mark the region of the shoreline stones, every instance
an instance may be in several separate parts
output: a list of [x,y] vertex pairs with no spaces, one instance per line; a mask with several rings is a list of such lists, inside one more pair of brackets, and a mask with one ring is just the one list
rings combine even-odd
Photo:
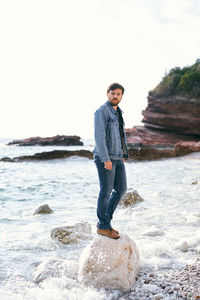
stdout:
[[142,299],[140,300],[151,299],[156,300],[161,299],[184,300],[182,299],[193,300],[200,299],[200,259],[198,259],[193,263],[188,265],[178,270],[158,271],[154,273],[148,273],[148,271],[141,271],[137,281],[130,295],[136,298],[129,299]]
[[78,223],[74,224],[76,225],[68,226],[58,227],[51,230],[51,238],[63,244],[77,243],[80,240],[90,240],[92,239],[91,226],[88,222],[82,222]]

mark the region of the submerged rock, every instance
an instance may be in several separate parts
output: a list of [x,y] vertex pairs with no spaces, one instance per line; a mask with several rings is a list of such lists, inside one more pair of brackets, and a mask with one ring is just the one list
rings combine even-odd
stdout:
[[77,224],[71,226],[67,226],[59,227],[52,229],[51,234],[51,238],[60,242],[63,244],[77,243],[79,240],[83,240],[92,239],[91,229],[91,225],[87,222],[82,222],[78,223],[75,223]]
[[126,235],[121,235],[120,239],[116,240],[112,239],[102,236],[97,236],[83,251],[80,257],[79,263],[78,280],[88,286],[99,287],[109,289],[113,289],[130,290],[133,286],[140,269],[139,253],[136,244]]
[[26,139],[20,140],[15,140],[7,144],[9,145],[28,146],[33,146],[37,145],[44,146],[49,146],[54,145],[52,146],[59,145],[67,146],[76,145],[83,145],[83,142],[80,141],[80,137],[78,136],[70,136],[62,135],[58,135],[56,136],[43,138],[38,136],[39,137],[31,137]]
[[136,190],[135,190],[128,192],[124,195],[120,201],[120,203],[118,204],[125,206],[129,206],[137,203],[138,202],[144,201],[144,199],[140,196]]
[[53,213],[53,211],[49,206],[48,204],[43,204],[45,205],[42,205],[35,210],[34,215],[37,214],[48,214]]

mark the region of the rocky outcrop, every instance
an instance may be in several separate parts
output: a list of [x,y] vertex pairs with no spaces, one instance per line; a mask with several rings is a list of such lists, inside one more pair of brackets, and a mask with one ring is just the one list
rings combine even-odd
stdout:
[[64,150],[52,150],[54,151],[50,151],[38,153],[34,154],[35,155],[20,156],[12,158],[6,157],[1,158],[0,161],[5,162],[15,162],[32,161],[49,160],[56,159],[60,159],[67,158],[71,156],[76,156],[85,157],[91,159],[93,158],[93,153],[87,150],[76,150],[72,151]]
[[91,227],[89,223],[87,222],[81,222],[79,223],[74,224],[76,225],[69,226],[65,226],[52,229],[51,234],[51,238],[63,244],[77,243],[79,240],[83,240],[92,239],[91,231]]
[[126,235],[121,235],[120,239],[116,240],[107,237],[101,236],[97,236],[83,251],[80,258],[79,263],[79,267],[78,278],[80,282],[88,286],[98,287],[100,288],[111,289],[130,290],[135,283],[136,276],[138,275],[140,268],[139,255],[138,250],[133,240],[132,240]]
[[15,140],[7,144],[9,145],[28,146],[34,146],[38,145],[43,146],[64,146],[79,145],[83,145],[83,142],[80,141],[80,137],[78,136],[70,136],[62,135],[58,135],[56,136],[43,138],[41,137],[31,137],[26,139],[20,140]]
[[166,97],[158,98],[152,95],[148,95],[148,106],[142,113],[144,117],[143,122],[147,128],[155,129],[166,132],[171,132],[175,135],[184,135],[189,136],[195,138],[195,136],[200,137],[200,103],[195,101],[195,99],[191,99],[176,97],[164,98]]
[[142,121],[145,126],[137,126],[126,130],[127,140],[129,147],[129,155],[131,159],[142,160],[147,160],[179,156],[194,152],[200,151],[200,103],[194,99],[190,99],[177,97],[173,97],[169,98],[163,97],[158,98],[154,95],[148,95],[148,106],[142,113],[144,117]]

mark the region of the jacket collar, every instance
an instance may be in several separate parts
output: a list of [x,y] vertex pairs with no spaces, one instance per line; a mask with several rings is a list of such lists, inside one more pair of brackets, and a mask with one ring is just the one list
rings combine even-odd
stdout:
[[[107,106],[108,104],[108,106],[112,111],[113,112],[116,114],[117,113],[117,109],[116,111],[108,100],[106,103]],[[118,105],[118,110],[122,115],[123,112]]]

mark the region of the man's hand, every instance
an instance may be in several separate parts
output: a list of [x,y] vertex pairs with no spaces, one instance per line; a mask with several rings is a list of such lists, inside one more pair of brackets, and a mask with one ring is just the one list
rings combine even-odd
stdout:
[[112,170],[112,162],[111,161],[108,161],[104,162],[104,168],[105,168],[110,171]]

